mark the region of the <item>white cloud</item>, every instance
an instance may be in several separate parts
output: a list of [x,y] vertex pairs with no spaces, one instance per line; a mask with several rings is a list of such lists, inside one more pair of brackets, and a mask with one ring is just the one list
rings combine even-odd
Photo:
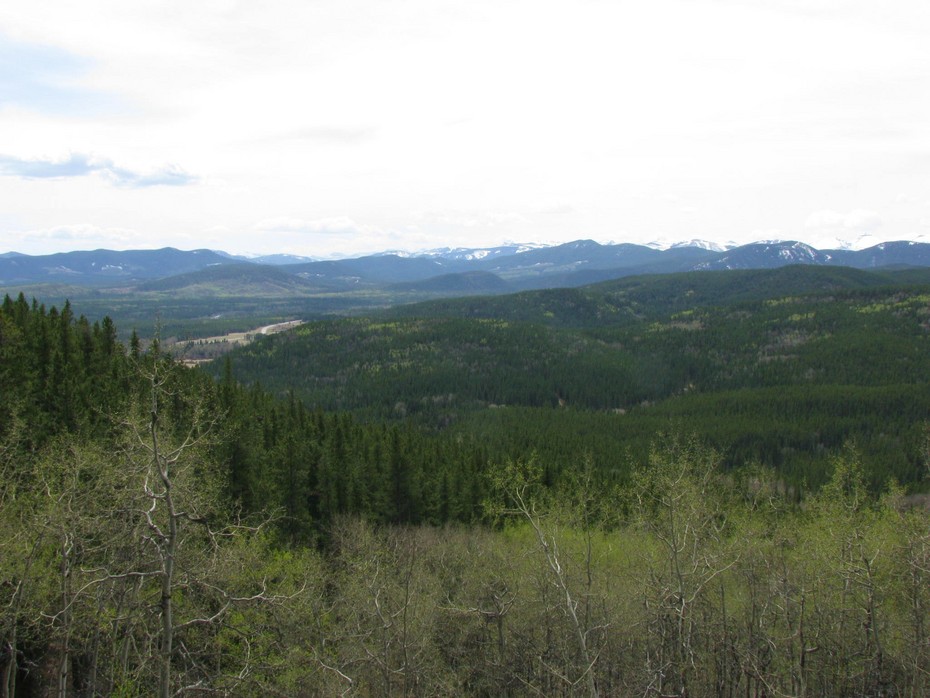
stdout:
[[[528,222],[528,217],[518,212],[508,211],[475,211],[447,210],[445,211],[432,211],[420,212],[416,217],[420,227],[427,226],[441,227],[443,230],[461,228],[467,229],[482,228],[503,228]],[[570,212],[561,207],[553,213],[566,213]],[[554,211],[548,210],[543,213],[551,213]]]
[[322,125],[308,127],[286,132],[269,138],[270,141],[278,140],[285,141],[305,141],[322,144],[337,145],[358,145],[376,137],[377,131],[374,127],[368,126],[351,127],[351,126]]
[[[328,256],[337,257],[373,253],[404,246],[405,237],[398,232],[360,223],[350,217],[342,215],[311,219],[288,217],[277,217],[260,220],[253,227],[262,237],[259,246],[264,253],[283,252],[321,257]],[[256,251],[254,244],[250,251]]]
[[74,177],[86,176],[100,169],[101,165],[92,161],[87,155],[73,154],[63,160],[43,160],[37,159],[29,160],[7,155],[0,155],[0,174],[7,176],[15,176],[28,179],[36,179]]
[[856,209],[846,213],[841,213],[831,210],[820,210],[810,214],[805,221],[804,226],[806,230],[821,231],[845,231],[862,234],[873,233],[879,229],[882,225],[881,217],[875,212],[862,209]]
[[295,233],[311,235],[325,235],[370,234],[378,232],[374,227],[360,225],[348,216],[335,216],[312,220],[307,220],[296,218],[280,217],[265,219],[255,224],[256,230],[265,233]]
[[29,241],[29,250],[17,249],[15,244],[7,245],[9,249],[16,249],[31,254],[49,254],[67,249],[94,249],[98,248],[117,249],[126,249],[130,247],[147,248],[156,248],[162,246],[152,242],[151,238],[131,229],[119,228],[106,228],[86,223],[82,223],[42,229],[35,229],[12,234],[0,234],[0,241],[10,238],[21,237]]
[[541,207],[536,212],[544,216],[572,216],[579,213],[575,206],[567,203],[560,204],[554,204]]
[[152,171],[138,172],[124,168],[116,167],[112,162],[106,161],[105,165],[100,171],[106,178],[118,186],[137,187],[172,186],[184,186],[196,183],[199,178],[188,173],[182,168],[175,164],[170,164]]
[[118,186],[136,187],[165,186],[181,186],[196,182],[197,178],[187,173],[177,165],[171,165],[149,172],[137,172],[114,164],[111,160],[72,152],[66,159],[59,160],[45,159],[26,159],[0,154],[0,176],[10,176],[28,179],[57,179],[75,177],[83,177],[99,173],[108,181]]

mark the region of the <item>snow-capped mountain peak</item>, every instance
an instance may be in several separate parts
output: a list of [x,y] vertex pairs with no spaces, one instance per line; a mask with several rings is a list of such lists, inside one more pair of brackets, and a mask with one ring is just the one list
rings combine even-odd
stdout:
[[520,243],[506,242],[500,246],[479,248],[437,248],[419,251],[409,256],[417,256],[434,257],[460,261],[476,261],[517,254],[551,246],[544,243]]
[[724,245],[715,242],[702,239],[681,240],[675,241],[665,238],[660,238],[644,244],[643,246],[662,251],[679,248],[696,248],[716,252],[722,252],[735,246],[735,243],[728,243]]
[[691,240],[677,242],[669,246],[669,249],[691,247],[717,252],[723,252],[728,248],[726,247],[714,242],[700,239],[693,239]]

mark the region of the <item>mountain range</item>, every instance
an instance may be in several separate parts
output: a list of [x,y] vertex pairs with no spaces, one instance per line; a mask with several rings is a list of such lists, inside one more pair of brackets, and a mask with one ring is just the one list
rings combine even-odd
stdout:
[[146,290],[176,290],[206,283],[240,285],[262,281],[286,289],[288,293],[319,292],[341,292],[364,289],[416,290],[445,294],[489,294],[554,287],[575,287],[626,276],[708,270],[775,268],[792,264],[844,266],[862,269],[930,266],[930,243],[906,241],[881,243],[863,250],[819,250],[799,241],[758,242],[722,250],[696,241],[663,249],[630,243],[602,244],[585,239],[554,246],[512,245],[490,248],[434,250],[417,256],[392,252],[339,260],[311,261],[289,255],[276,255],[248,260],[208,249],[185,251],[172,248],[127,251],[97,250],[34,256],[8,253],[0,256],[0,287],[49,284]]

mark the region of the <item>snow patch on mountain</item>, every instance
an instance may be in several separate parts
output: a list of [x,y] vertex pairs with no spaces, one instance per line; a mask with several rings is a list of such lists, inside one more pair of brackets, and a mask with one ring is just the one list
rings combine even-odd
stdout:
[[863,233],[854,238],[839,237],[827,235],[813,236],[806,234],[804,239],[806,243],[819,250],[830,250],[859,251],[873,247],[882,242],[883,240],[875,235],[870,233]]
[[682,241],[672,244],[669,249],[678,248],[685,248],[692,247],[717,252],[724,252],[727,248],[717,243],[710,241],[699,239],[693,239],[686,241]]
[[670,249],[683,248],[697,248],[715,252],[723,252],[738,245],[736,243],[730,242],[723,244],[702,239],[698,239],[671,241],[670,239],[660,238],[644,244],[645,247],[663,251]]
[[454,248],[437,248],[408,253],[406,256],[443,258],[447,260],[466,261],[475,261],[518,254],[552,246],[547,243],[520,243],[506,242],[499,246],[480,248],[466,248],[462,247]]

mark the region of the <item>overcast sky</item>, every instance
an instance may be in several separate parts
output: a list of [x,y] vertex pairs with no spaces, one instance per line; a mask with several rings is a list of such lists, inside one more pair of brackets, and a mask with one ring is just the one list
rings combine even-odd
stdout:
[[930,7],[926,0],[388,0],[111,0],[5,0],[0,8],[0,252],[44,253],[93,248],[206,247],[236,253],[285,252],[311,256],[589,238],[604,242],[802,240],[824,248],[841,239],[859,247],[882,240],[930,238]]

